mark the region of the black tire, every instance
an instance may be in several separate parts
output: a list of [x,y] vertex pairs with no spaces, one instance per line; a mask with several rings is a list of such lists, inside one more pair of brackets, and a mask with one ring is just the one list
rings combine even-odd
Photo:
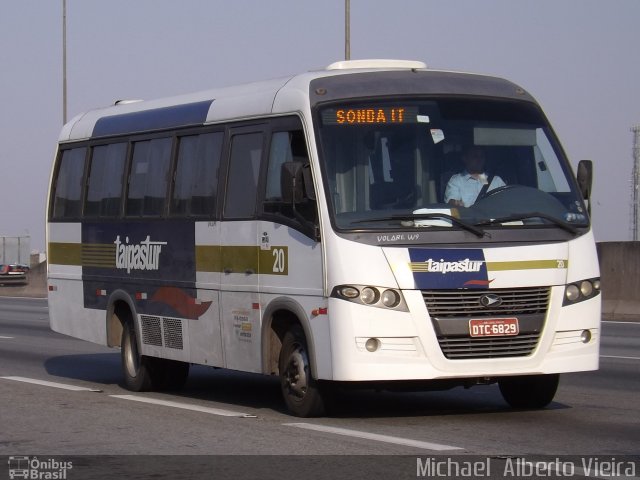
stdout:
[[323,415],[325,410],[324,403],[319,384],[313,377],[311,373],[306,339],[302,330],[299,326],[294,326],[285,335],[283,341],[279,359],[279,365],[281,389],[286,406],[293,415],[300,417],[314,417]]
[[559,374],[552,374],[548,375],[534,375],[528,376],[506,377],[499,380],[499,387],[503,397],[508,404],[514,408],[521,408],[540,409],[546,407],[553,399],[557,390],[559,382]]
[[121,353],[122,367],[124,378],[124,382],[127,389],[138,392],[149,391],[153,390],[157,382],[154,382],[154,375],[155,371],[154,358],[141,355],[138,349],[138,345],[134,326],[130,322],[126,322],[123,326],[123,331],[121,345]]

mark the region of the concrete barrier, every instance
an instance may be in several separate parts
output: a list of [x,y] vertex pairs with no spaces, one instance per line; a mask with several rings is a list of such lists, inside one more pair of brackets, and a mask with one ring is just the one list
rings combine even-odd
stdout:
[[597,246],[600,268],[603,299],[603,314],[611,316],[633,316],[640,317],[640,242],[600,242]]

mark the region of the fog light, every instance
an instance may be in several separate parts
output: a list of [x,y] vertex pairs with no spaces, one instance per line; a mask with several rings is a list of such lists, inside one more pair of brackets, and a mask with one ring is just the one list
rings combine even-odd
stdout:
[[572,301],[572,302],[578,299],[580,295],[580,291],[578,287],[576,285],[570,284],[572,285],[567,286],[565,293],[567,300]]
[[592,334],[591,334],[590,330],[583,330],[581,334],[581,341],[586,344],[590,342],[592,338]]
[[586,297],[590,297],[593,292],[593,286],[591,282],[589,281],[582,281],[580,285],[580,290],[583,296]]
[[366,350],[370,352],[374,352],[378,350],[380,346],[380,341],[376,338],[370,338],[366,341],[365,346]]

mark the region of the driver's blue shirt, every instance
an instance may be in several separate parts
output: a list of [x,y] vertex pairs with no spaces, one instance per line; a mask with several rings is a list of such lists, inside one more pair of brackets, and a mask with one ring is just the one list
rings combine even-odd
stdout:
[[[453,175],[448,182],[445,191],[444,200],[446,204],[451,200],[461,200],[466,208],[474,204],[483,186],[487,183],[488,179],[486,173],[481,174],[478,179],[474,177],[466,171]],[[499,176],[495,175],[492,180],[487,190],[491,190],[506,185]]]

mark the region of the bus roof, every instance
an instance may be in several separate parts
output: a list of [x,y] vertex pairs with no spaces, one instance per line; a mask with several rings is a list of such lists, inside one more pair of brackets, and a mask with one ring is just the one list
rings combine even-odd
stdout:
[[514,99],[534,102],[533,98],[521,88],[509,81],[500,78],[468,73],[430,70],[422,62],[391,60],[359,60],[334,63],[325,69],[308,72],[293,76],[147,101],[120,101],[112,106],[91,110],[75,117],[63,127],[59,138],[60,142],[73,141],[124,134],[129,134],[224,121],[246,119],[272,114],[296,112],[325,101],[392,95],[467,95]]

